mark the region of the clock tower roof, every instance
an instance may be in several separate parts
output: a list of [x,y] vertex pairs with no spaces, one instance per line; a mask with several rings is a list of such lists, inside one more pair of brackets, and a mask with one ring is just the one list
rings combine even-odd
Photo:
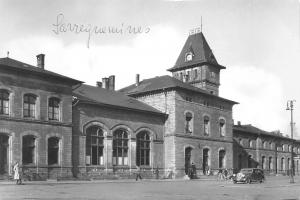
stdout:
[[[202,64],[206,64],[208,63],[217,67],[221,69],[225,69],[225,67],[221,65],[219,65],[215,57],[204,36],[202,32],[198,32],[195,34],[191,34],[187,39],[175,64],[173,68],[171,68],[167,70],[173,72],[175,71],[192,67],[196,65]],[[192,54],[192,59],[191,57]]]

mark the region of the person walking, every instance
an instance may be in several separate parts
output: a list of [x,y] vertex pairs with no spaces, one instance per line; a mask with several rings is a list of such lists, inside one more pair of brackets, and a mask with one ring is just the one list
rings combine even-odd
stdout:
[[141,170],[139,166],[137,166],[136,175],[136,182],[138,179],[142,180],[141,174]]
[[16,162],[13,168],[14,172],[14,180],[16,180],[16,184],[22,184],[20,173],[20,169],[19,164],[20,163]]

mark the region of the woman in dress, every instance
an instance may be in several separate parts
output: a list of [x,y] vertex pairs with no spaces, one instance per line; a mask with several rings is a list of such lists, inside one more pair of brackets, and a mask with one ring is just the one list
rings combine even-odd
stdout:
[[16,180],[16,184],[21,184],[22,183],[20,173],[20,169],[19,164],[17,161],[16,164],[15,164],[13,169],[14,171],[14,179]]

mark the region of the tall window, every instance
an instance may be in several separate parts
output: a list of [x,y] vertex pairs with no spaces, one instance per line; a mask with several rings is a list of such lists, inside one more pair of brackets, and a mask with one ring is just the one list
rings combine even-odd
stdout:
[[128,134],[126,130],[122,129],[117,129],[113,134],[113,165],[128,165]]
[[240,170],[242,167],[242,156],[243,155],[239,154],[238,159],[238,169]]
[[273,170],[273,168],[272,157],[269,157],[269,161],[268,168],[269,170]]
[[204,135],[208,136],[210,133],[210,121],[208,116],[205,116],[204,119]]
[[150,165],[150,137],[148,133],[149,132],[143,131],[137,134],[137,138],[136,159],[136,164],[137,166],[146,165]]
[[31,94],[25,94],[24,97],[23,111],[23,115],[24,117],[33,118],[35,117],[36,105],[36,96],[35,96]]
[[219,168],[225,168],[225,150],[220,150],[219,153]]
[[54,120],[59,121],[59,115],[60,100],[57,98],[53,97],[49,99],[48,108],[48,119],[50,120]]
[[4,90],[0,90],[0,114],[3,115],[8,115],[9,113],[9,95],[8,91]]
[[191,113],[189,112],[188,111],[185,115],[185,133],[190,134],[192,133],[192,118],[193,118]]
[[191,163],[192,148],[191,147],[187,147],[186,149],[185,147],[185,174],[188,174],[191,164]]
[[103,150],[104,146],[103,144],[104,138],[103,131],[100,127],[96,126],[90,126],[86,131],[86,164],[89,165],[103,165]]
[[262,164],[261,162],[262,169],[265,169],[265,156],[262,156]]
[[48,139],[48,165],[59,164],[59,138],[55,137],[52,137]]
[[224,119],[220,119],[219,124],[219,130],[220,136],[225,136],[226,127],[225,126],[225,120]]
[[22,163],[25,164],[33,164],[35,160],[35,137],[31,135],[25,135],[27,136],[23,136],[22,145]]
[[250,155],[249,154],[247,160],[248,164],[248,168],[251,168],[252,166],[252,156]]
[[285,158],[281,158],[281,170],[285,170],[284,159]]

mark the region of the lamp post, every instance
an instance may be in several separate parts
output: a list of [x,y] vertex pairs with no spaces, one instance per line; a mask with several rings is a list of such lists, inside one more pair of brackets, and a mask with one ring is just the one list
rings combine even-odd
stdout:
[[287,106],[286,110],[290,110],[291,112],[291,120],[290,124],[291,128],[291,137],[292,141],[291,146],[291,161],[290,178],[290,183],[294,183],[294,168],[293,151],[293,128],[294,124],[293,119],[293,111],[294,107],[293,103],[297,100],[288,100],[287,102]]

